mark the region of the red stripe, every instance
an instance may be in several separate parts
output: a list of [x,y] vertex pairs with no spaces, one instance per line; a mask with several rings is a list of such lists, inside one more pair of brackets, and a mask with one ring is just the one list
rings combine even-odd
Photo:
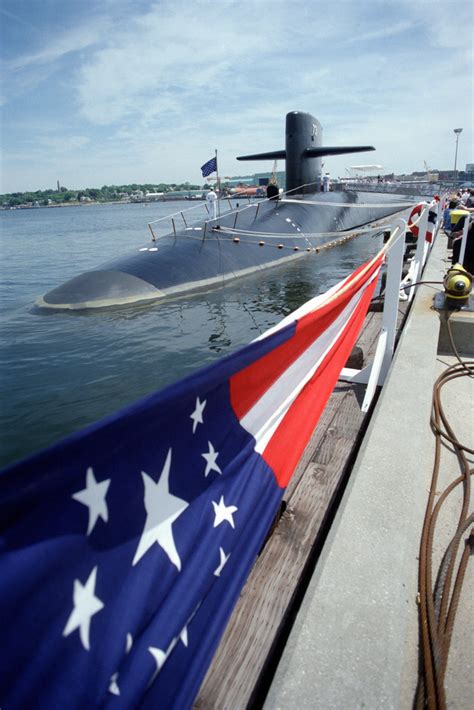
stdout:
[[272,469],[279,485],[284,488],[288,483],[331,394],[333,389],[358,337],[376,285],[376,278],[373,283],[368,286],[361,300],[335,344],[328,353],[312,378],[305,386],[274,433],[263,454],[264,459]]
[[341,285],[341,290],[348,285],[347,291],[343,291],[338,301],[338,295],[327,303],[299,319],[293,336],[269,353],[231,377],[230,382],[230,398],[233,409],[239,419],[245,415],[281,375],[328,327],[344,308],[356,292],[375,270],[379,268],[383,257],[379,257],[367,272],[363,273],[371,262],[363,265],[353,273],[351,277]]

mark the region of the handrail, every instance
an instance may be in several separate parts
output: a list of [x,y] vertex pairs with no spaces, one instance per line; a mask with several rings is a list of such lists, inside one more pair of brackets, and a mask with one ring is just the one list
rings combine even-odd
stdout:
[[[240,207],[233,208],[231,201],[227,196],[218,198],[218,203],[226,199],[231,209],[223,213],[220,217],[230,214],[235,214],[235,218],[233,228],[235,230],[239,214],[247,210],[255,208],[257,216],[261,204],[272,201],[275,205],[280,201],[284,201],[287,196],[297,191],[303,191],[308,187],[320,184],[317,180],[282,192],[276,197],[267,197]],[[148,223],[148,227],[152,235],[152,241],[156,241],[157,238],[151,225],[155,224],[162,221],[171,219],[175,236],[176,236],[176,227],[173,219],[179,214],[187,227],[187,224],[183,213],[191,211],[203,206],[202,202],[189,208],[171,214]],[[335,207],[343,206],[344,207],[350,207],[354,206],[361,207],[365,207],[368,205],[362,204],[354,205],[350,203],[318,202],[319,205],[327,205]],[[204,221],[204,237],[206,233],[209,223],[214,222],[218,219],[213,217]],[[410,206],[414,202],[406,202],[402,203],[394,203],[393,207],[400,206]],[[203,204],[209,213],[207,203]]]
[[154,224],[164,220],[169,219],[183,213],[184,212],[189,212],[203,206],[202,202],[199,202],[199,203],[183,210],[180,210],[176,212],[157,219],[150,222],[147,224]]

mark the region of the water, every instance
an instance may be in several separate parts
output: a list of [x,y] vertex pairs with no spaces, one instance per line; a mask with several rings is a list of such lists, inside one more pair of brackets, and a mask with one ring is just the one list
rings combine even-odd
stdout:
[[[149,242],[148,222],[175,211],[189,208],[188,201],[150,204],[99,205],[0,212],[0,338],[0,429],[1,433],[0,466],[24,456],[178,379],[249,342],[311,297],[327,289],[381,249],[381,238],[361,237],[337,248],[306,256],[299,261],[241,279],[223,288],[169,302],[84,314],[54,313],[40,314],[32,307],[36,298],[71,277]],[[169,223],[157,228],[162,232],[169,231]]]

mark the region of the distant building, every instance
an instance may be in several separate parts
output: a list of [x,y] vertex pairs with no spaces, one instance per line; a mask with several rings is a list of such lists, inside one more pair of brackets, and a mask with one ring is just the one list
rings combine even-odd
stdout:
[[[238,187],[244,185],[254,187],[265,187],[271,179],[274,174],[270,171],[262,173],[258,173],[251,175],[232,177],[221,181],[231,188]],[[275,175],[277,183],[279,187],[285,189],[286,182],[285,171],[278,171]]]

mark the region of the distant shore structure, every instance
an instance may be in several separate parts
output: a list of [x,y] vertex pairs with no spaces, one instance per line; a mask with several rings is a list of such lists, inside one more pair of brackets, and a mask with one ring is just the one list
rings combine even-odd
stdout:
[[[210,185],[193,185],[188,188],[189,182],[181,185],[166,184],[115,186],[99,188],[87,188],[79,190],[69,190],[62,186],[58,178],[56,185],[57,189],[5,193],[0,195],[0,210],[81,205],[108,202],[121,203],[187,199],[204,200]],[[421,183],[426,182],[433,183],[433,176],[447,187],[474,187],[474,163],[467,163],[464,171],[442,170],[419,171],[408,174],[380,173],[362,176],[362,168],[378,169],[383,166],[364,166],[356,165],[346,168],[346,175],[331,180],[334,186],[341,184],[380,182],[384,183],[397,182]],[[231,195],[243,191],[243,188],[253,188],[249,192],[249,196],[264,196],[267,184],[274,176],[280,188],[285,189],[286,181],[285,171],[269,172],[222,178],[222,187],[225,194]]]

